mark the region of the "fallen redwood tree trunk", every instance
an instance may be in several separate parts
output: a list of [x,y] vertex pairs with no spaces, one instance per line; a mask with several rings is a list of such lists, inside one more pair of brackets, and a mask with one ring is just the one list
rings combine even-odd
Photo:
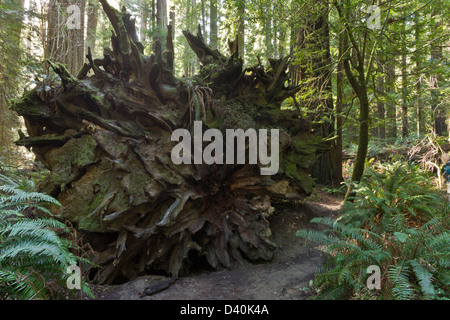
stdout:
[[[17,144],[31,148],[37,158],[50,170],[50,174],[41,186],[40,190],[56,197],[64,206],[53,210],[56,216],[71,221],[90,243],[96,253],[92,261],[100,266],[93,277],[96,283],[113,283],[132,279],[141,274],[159,271],[174,276],[185,275],[200,258],[213,267],[229,267],[232,261],[246,258],[254,261],[271,259],[276,248],[267,218],[273,211],[272,200],[300,200],[311,193],[313,182],[307,171],[313,165],[321,139],[312,133],[310,124],[294,110],[280,110],[281,103],[299,89],[287,86],[287,59],[271,60],[268,71],[260,65],[244,69],[242,60],[238,56],[237,41],[230,41],[230,57],[208,47],[200,34],[183,33],[202,66],[199,74],[191,78],[176,78],[173,74],[173,47],[170,27],[165,51],[156,40],[153,55],[144,55],[142,45],[138,42],[133,21],[125,11],[120,12],[100,1],[114,29],[111,39],[113,49],[105,49],[103,59],[94,59],[88,51],[88,61],[75,78],[62,65],[49,62],[61,79],[61,84],[49,88],[42,84],[16,101],[12,107],[24,118],[29,137],[22,134]],[[178,142],[171,139],[172,133],[182,127],[192,133],[201,120],[202,132],[214,127],[224,133],[228,129],[279,129],[279,167],[275,175],[261,175],[261,169],[266,165],[255,163],[174,164],[171,154]],[[209,142],[200,141],[202,151]]]

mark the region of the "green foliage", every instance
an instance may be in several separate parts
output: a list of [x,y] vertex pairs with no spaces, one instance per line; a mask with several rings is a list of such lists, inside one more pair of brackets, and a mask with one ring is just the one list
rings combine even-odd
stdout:
[[[76,265],[80,262],[89,262],[85,259],[75,256],[71,251],[78,248],[67,238],[70,234],[70,229],[63,223],[51,218],[37,217],[44,214],[52,215],[46,206],[53,205],[61,205],[58,201],[47,195],[27,190],[35,186],[30,181],[13,179],[0,174],[0,295],[8,298],[27,299],[49,299],[61,298],[69,276],[66,272],[69,265]],[[83,293],[93,296],[89,288],[83,282],[82,287]]]
[[385,230],[388,226],[397,229],[392,231],[402,231],[397,220],[407,218],[410,222],[417,221],[426,220],[436,215],[444,206],[444,202],[433,188],[429,173],[421,169],[419,165],[407,164],[398,161],[393,163],[376,164],[366,169],[366,174],[359,183],[355,183],[354,189],[357,194],[353,202],[346,202],[342,210],[343,214],[341,218],[344,222],[353,226],[364,226],[375,232]]
[[[379,166],[378,170],[367,170],[366,175],[356,189],[357,195],[353,202],[346,203],[342,208],[341,217],[335,220],[327,218],[316,218],[311,221],[328,227],[325,231],[303,230],[296,231],[298,236],[322,245],[325,251],[330,254],[330,260],[318,272],[312,284],[317,294],[316,299],[450,299],[450,246],[449,218],[450,206],[432,189],[426,179],[426,175],[415,166],[398,163]],[[381,270],[381,290],[369,290],[367,284],[367,268],[371,265],[379,266]]]

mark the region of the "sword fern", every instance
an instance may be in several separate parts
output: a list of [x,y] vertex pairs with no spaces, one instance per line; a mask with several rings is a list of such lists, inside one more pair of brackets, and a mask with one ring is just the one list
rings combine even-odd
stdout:
[[[70,252],[74,245],[62,236],[68,234],[69,230],[64,223],[50,217],[36,217],[44,214],[51,215],[48,205],[61,205],[57,200],[45,194],[23,190],[23,183],[0,174],[0,294],[7,298],[30,299],[44,299],[57,298],[55,290],[62,292],[68,277],[66,273],[67,267],[76,264],[81,259]],[[83,283],[84,292],[91,295],[89,288]]]
[[[428,181],[423,180],[426,175],[416,167],[396,163],[383,167],[384,171],[368,170],[358,187],[358,192],[354,202],[345,203],[341,211],[341,217],[335,220],[327,218],[316,218],[310,221],[329,227],[325,231],[303,230],[296,231],[298,236],[323,245],[325,251],[330,253],[331,261],[321,269],[312,283],[318,294],[316,298],[323,299],[450,299],[449,287],[450,283],[450,217],[450,207],[437,192],[433,190]],[[381,270],[381,290],[369,290],[366,283],[368,277],[366,270],[371,265],[378,265]]]

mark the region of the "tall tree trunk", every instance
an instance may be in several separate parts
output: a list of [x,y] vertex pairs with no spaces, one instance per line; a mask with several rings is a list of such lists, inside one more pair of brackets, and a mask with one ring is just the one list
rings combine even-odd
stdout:
[[[330,40],[328,20],[328,0],[322,0],[319,2],[315,2],[308,11],[308,15],[299,27],[298,31],[297,40],[298,45],[295,50],[300,53],[300,59],[297,59],[298,66],[294,66],[293,78],[293,83],[297,84],[302,80],[302,88],[298,95],[302,97],[302,102],[311,112],[314,118],[313,120],[320,123],[315,128],[318,134],[323,138],[332,137],[334,132],[333,104],[332,93],[332,69],[330,47]],[[334,178],[333,168],[334,158],[331,153],[332,151],[322,154],[313,171],[313,175],[317,182],[326,184],[332,182]],[[324,122],[323,118],[328,118]]]
[[408,112],[408,90],[407,67],[407,59],[406,44],[402,49],[404,50],[402,54],[401,61],[401,69],[402,87],[401,91],[402,105],[402,137],[405,138],[409,135]]
[[417,76],[416,81],[416,105],[417,127],[417,135],[420,136],[426,133],[426,124],[425,120],[424,113],[422,102],[422,96],[421,91],[422,89],[421,84],[422,78],[421,80],[420,72],[422,60],[422,55],[420,47],[421,34],[420,31],[421,28],[420,23],[420,17],[418,12],[414,17],[414,32],[415,38],[416,48],[414,56],[414,59],[416,63],[415,68]]
[[[344,32],[343,49],[345,53],[343,61],[346,76],[351,85],[353,90],[358,98],[360,107],[359,122],[359,126],[358,147],[352,173],[351,182],[356,182],[360,181],[363,175],[368,148],[369,136],[369,103],[365,73],[364,57],[355,39],[353,31],[348,22],[348,18],[351,7],[349,1],[345,1],[344,3],[336,4],[339,16],[344,23]],[[352,184],[349,184],[345,197],[345,201],[350,200],[354,194]],[[351,56],[349,48],[352,48],[354,52]],[[355,76],[351,67],[357,72]],[[352,63],[349,61],[353,59]]]
[[284,57],[285,56],[286,48],[285,49],[286,43],[286,38],[287,34],[286,29],[287,29],[284,24],[281,24],[279,28],[280,30],[279,34],[278,47],[278,56],[280,59]]
[[52,61],[66,63],[68,70],[75,75],[83,66],[85,53],[84,48],[84,24],[85,0],[77,0],[72,2],[70,6],[64,1],[60,0],[50,0],[48,8],[48,12],[47,45],[45,49],[46,53],[45,56]]
[[218,47],[218,15],[217,0],[210,0],[210,45],[212,49],[217,49]]
[[[431,100],[431,105],[434,122],[433,124],[436,135],[443,136],[447,135],[448,130],[445,122],[446,118],[445,110],[443,106],[440,102],[440,92],[439,85],[442,80],[442,75],[438,73],[431,74],[432,81]],[[435,41],[431,49],[431,58],[434,66],[438,66],[443,58],[443,52],[442,47],[438,41]],[[437,30],[440,26],[440,22],[439,21],[434,25]],[[431,15],[434,16],[435,12]]]
[[238,41],[239,53],[239,57],[243,58],[245,53],[245,0],[237,0],[237,5],[238,25]]
[[[191,63],[190,61],[191,53],[188,46],[184,46],[183,53],[183,62],[184,76],[189,77],[191,76],[191,72],[190,67]],[[185,30],[191,30],[192,26],[191,19],[192,0],[186,0],[186,6],[185,17],[186,15],[185,24]]]
[[[169,25],[171,26],[173,35],[176,33],[175,27],[176,25],[176,17],[175,6],[171,6],[169,10]],[[172,38],[173,40],[171,41],[175,41],[175,37],[173,36]]]
[[167,29],[168,21],[167,4],[167,0],[157,0],[156,3],[156,33],[157,35],[155,40],[159,41],[159,42],[162,46],[162,50],[164,50],[165,41],[164,40],[164,36],[163,36]]
[[395,66],[396,64],[395,55],[391,54],[387,61],[385,87],[385,93],[388,95],[387,102],[386,114],[387,118],[387,135],[390,140],[395,141],[397,137],[397,119],[396,104],[397,102],[395,98],[392,98],[392,95],[395,95],[395,89],[396,73]]
[[[377,137],[383,140],[385,139],[386,135],[386,129],[385,122],[386,124],[385,113],[385,105],[383,100],[378,98],[377,103]],[[377,89],[376,89],[379,93],[377,94],[384,93],[385,88],[384,83],[384,76],[381,76],[377,78]]]
[[[376,77],[375,88],[377,103],[376,107],[377,121],[376,132],[376,136],[384,141],[386,137],[386,119],[385,100],[386,102],[385,93],[385,71],[383,70],[386,65],[386,60],[385,47],[382,52],[377,53],[377,66],[378,70],[377,71],[380,76]],[[381,47],[386,44],[380,43]]]
[[142,1],[142,3],[140,9],[140,18],[139,35],[139,39],[141,43],[145,43],[147,41],[146,37],[148,32],[148,24],[150,12],[149,8],[147,5],[147,1]]
[[[98,19],[98,14],[99,8],[97,3],[93,0],[89,0],[87,12],[87,29],[86,44],[86,48],[90,47],[91,51],[91,52],[95,52],[96,46],[97,29]],[[145,17],[141,17],[141,21],[144,20],[145,22]],[[146,27],[142,28],[142,23],[141,25],[141,29],[145,29]],[[143,38],[141,38],[141,41],[143,41]]]
[[[151,33],[153,36],[154,38],[154,35],[157,31],[156,22],[157,24],[157,18],[156,20],[157,13],[156,0],[151,0]],[[153,38],[152,40],[154,40]]]
[[[20,75],[22,71],[22,36],[24,12],[24,0],[14,1],[0,3],[1,12],[0,21],[0,40],[2,44],[0,48],[0,164],[9,166],[14,164],[16,160],[12,154],[11,150],[13,137],[13,132],[20,125],[16,114],[9,109],[10,99],[14,98],[19,92],[18,88],[20,81]],[[2,169],[0,166],[0,173]]]
[[206,19],[205,4],[205,0],[201,0],[201,28],[203,37],[206,39],[208,38],[207,34],[206,25]]
[[273,51],[272,38],[276,38],[276,33],[275,31],[275,36],[273,36],[273,28],[272,19],[273,11],[271,2],[267,2],[262,9],[263,10],[262,14],[263,20],[263,26],[264,44],[266,56],[270,58],[274,58]]
[[47,33],[46,38],[47,42],[44,51],[44,57],[57,62],[66,62],[67,46],[67,37],[62,33],[66,20],[64,16],[64,7],[61,6],[61,0],[50,0],[48,6],[46,19],[48,24],[47,29]]

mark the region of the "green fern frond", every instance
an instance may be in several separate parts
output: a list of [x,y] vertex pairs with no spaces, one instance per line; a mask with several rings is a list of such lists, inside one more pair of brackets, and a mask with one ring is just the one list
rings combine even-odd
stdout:
[[20,270],[9,270],[4,268],[0,270],[0,292],[6,293],[13,298],[18,298],[27,300],[38,299],[44,299],[47,297],[44,284],[41,278],[31,272],[21,273]]
[[389,279],[393,285],[392,291],[395,297],[400,300],[409,300],[413,299],[414,295],[414,290],[410,282],[409,283],[409,278],[408,274],[409,268],[405,265],[394,266],[390,265],[388,273]]
[[428,237],[430,238],[425,239],[427,247],[434,251],[439,251],[443,249],[447,249],[447,251],[450,247],[450,231],[445,231],[447,232],[442,232],[442,233],[433,237]]
[[416,261],[415,260],[412,260],[408,261],[412,267],[418,281],[420,285],[422,293],[428,298],[434,298],[435,296],[435,291],[434,287],[432,283],[432,274],[428,269],[428,268],[420,264]]
[[[5,293],[12,297],[20,299],[44,299],[53,298],[52,290],[48,286],[48,281],[55,281],[61,286],[65,286],[67,265],[76,265],[81,261],[90,263],[87,259],[79,258],[70,253],[71,248],[77,249],[77,246],[60,236],[69,234],[69,229],[62,223],[52,218],[36,218],[32,219],[24,217],[23,211],[30,208],[39,213],[39,216],[52,216],[47,206],[54,205],[61,205],[56,199],[44,194],[27,190],[32,184],[13,180],[0,174],[0,293]],[[91,295],[92,293],[87,285],[82,283],[83,292]]]
[[20,186],[19,185],[19,184],[11,178],[2,174],[0,174],[0,185],[6,185],[16,187]]

